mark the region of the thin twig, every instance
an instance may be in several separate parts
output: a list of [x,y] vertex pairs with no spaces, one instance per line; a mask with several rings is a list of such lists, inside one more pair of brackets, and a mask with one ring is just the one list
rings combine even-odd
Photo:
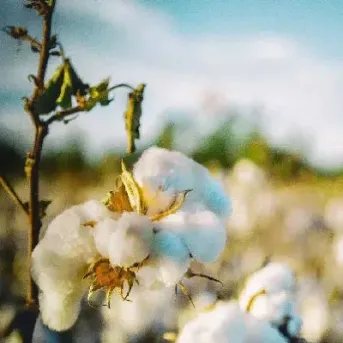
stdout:
[[35,88],[33,96],[31,101],[35,101],[39,94],[39,91],[44,88],[44,83],[45,75],[49,57],[49,44],[51,36],[51,30],[52,18],[55,6],[56,0],[52,0],[49,10],[44,18],[43,23],[43,32],[42,45],[38,68],[37,79],[39,83],[38,87]]
[[26,34],[27,35],[23,36],[22,40],[24,40],[30,43],[31,45],[32,46],[38,49],[39,50],[41,50],[42,45],[41,44],[41,43],[31,36],[32,35]]
[[4,189],[9,195],[16,204],[24,211],[26,215],[29,215],[29,212],[27,206],[25,206],[19,196],[9,182],[2,176],[0,176],[0,183]]
[[77,106],[66,110],[60,111],[57,112],[53,115],[47,120],[45,122],[46,125],[49,125],[53,123],[53,122],[60,121],[66,117],[70,115],[78,113],[84,111],[83,107]]
[[121,83],[123,84],[118,84],[113,86],[108,89],[108,91],[110,91],[120,88],[127,88],[131,90],[132,91],[136,90],[131,86],[129,84]]

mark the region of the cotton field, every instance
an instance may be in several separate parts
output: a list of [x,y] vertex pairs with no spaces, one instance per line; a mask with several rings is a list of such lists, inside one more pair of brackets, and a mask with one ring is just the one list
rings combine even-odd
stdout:
[[[190,266],[194,273],[216,278],[220,283],[205,277],[195,276],[191,278],[168,275],[169,281],[162,287],[143,288],[144,281],[133,285],[128,301],[124,301],[115,291],[111,296],[111,306],[106,308],[106,293],[100,290],[92,296],[92,308],[87,303],[87,280],[83,280],[75,294],[63,293],[78,277],[76,270],[82,271],[95,250],[84,250],[81,245],[70,250],[70,259],[64,270],[56,269],[49,280],[44,268],[59,267],[64,261],[56,262],[61,251],[69,251],[69,246],[63,246],[54,239],[53,230],[47,225],[59,214],[66,209],[93,199],[98,202],[113,186],[116,175],[106,175],[100,180],[84,182],[73,175],[57,178],[53,183],[42,180],[43,197],[54,199],[44,220],[44,251],[54,251],[52,255],[38,256],[41,252],[34,252],[34,259],[41,259],[34,274],[44,292],[42,318],[36,326],[35,335],[37,342],[42,342],[42,320],[53,328],[63,330],[73,325],[73,335],[76,342],[106,342],[130,343],[137,342],[218,343],[297,342],[303,340],[314,343],[341,342],[343,331],[343,200],[335,185],[300,181],[290,184],[275,180],[250,160],[242,159],[230,170],[210,169],[212,176],[231,200],[232,212],[230,216],[221,212],[216,213],[225,219],[226,232],[220,240],[226,239],[225,247],[217,243],[219,258],[214,258],[217,252],[193,249]],[[26,231],[24,216],[17,210],[4,193],[1,193],[1,246],[0,291],[1,295],[0,332],[5,329],[15,312],[13,299],[24,294],[25,280],[20,272],[26,269],[25,250]],[[129,232],[130,245],[137,256],[124,249],[125,236],[116,237],[115,241],[118,245],[102,253],[119,263],[131,264],[145,256],[147,251],[132,238],[140,232]],[[113,244],[108,236],[99,233],[94,248],[101,252],[106,243]],[[69,222],[60,222],[54,229],[56,235],[65,230]],[[189,297],[179,289],[175,292],[174,285],[181,279]],[[205,189],[203,193],[197,196],[210,203],[209,192]],[[97,210],[99,221],[112,216]],[[18,342],[14,332],[5,342]],[[24,192],[23,184],[17,183],[18,193]],[[157,204],[161,205],[169,199],[161,198]],[[182,262],[183,267],[188,269],[188,260]],[[144,274],[148,281],[155,276]],[[8,258],[14,248],[13,259]],[[205,234],[202,243],[208,242]],[[16,242],[12,248],[8,242]],[[171,245],[175,252],[176,242]],[[86,223],[90,218],[83,217]],[[195,232],[193,237],[202,234]],[[71,229],[64,232],[71,234]]]

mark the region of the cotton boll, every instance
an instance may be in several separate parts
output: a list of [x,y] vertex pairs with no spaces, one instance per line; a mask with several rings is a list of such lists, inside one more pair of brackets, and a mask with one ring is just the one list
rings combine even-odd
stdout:
[[164,286],[159,277],[159,272],[158,268],[156,268],[155,264],[150,264],[152,265],[145,265],[139,269],[140,270],[136,273],[136,277],[138,282],[140,286],[146,289],[149,289],[154,290],[163,288]]
[[201,314],[196,318],[187,324],[185,326],[181,332],[177,340],[177,343],[244,343],[246,334],[245,329],[244,315],[233,302],[232,304],[224,306],[223,304],[216,307],[213,311]]
[[299,287],[298,300],[301,316],[303,320],[302,337],[311,342],[320,342],[324,335],[330,324],[330,313],[328,301],[326,293],[322,285],[317,280],[310,278],[306,278],[299,280]]
[[214,305],[217,299],[216,294],[206,291],[201,293],[194,296],[192,295],[194,307],[190,302],[188,306],[181,310],[178,316],[178,328],[180,332],[182,329],[189,321],[194,319],[198,315],[204,312],[208,311],[209,308]]
[[97,201],[92,200],[82,204],[76,205],[66,210],[59,215],[50,223],[48,228],[45,234],[59,234],[63,235],[64,233],[69,234],[69,227],[78,227],[87,222],[92,221],[98,221],[103,219],[108,218],[114,217],[114,213],[108,210],[105,205]]
[[119,332],[126,337],[125,342],[130,341],[139,341],[138,336],[149,330],[160,329],[164,327],[172,327],[175,322],[176,310],[177,310],[172,301],[174,297],[174,288],[164,288],[157,291],[147,290],[141,287],[135,287],[130,295],[131,302],[124,302],[118,297],[113,297],[111,310],[105,309],[103,313],[106,322],[105,329],[105,342],[118,342],[113,336]]
[[155,289],[157,290],[163,287],[167,287],[174,286],[182,279],[184,275],[187,271],[190,265],[191,260],[189,258],[181,262],[180,261],[176,261],[171,258],[159,256],[151,260],[147,264],[140,268],[136,275],[138,280],[139,284],[148,289]]
[[92,233],[92,228],[89,226],[84,226],[83,224],[91,220],[99,220],[100,215],[105,217],[110,215],[105,206],[95,201],[90,201],[80,205],[74,206],[58,215],[49,225],[44,237],[38,245],[46,244],[46,242],[51,242],[50,247],[51,251],[56,251],[58,254],[67,256],[87,262],[90,262],[97,254]]
[[95,200],[91,200],[89,201],[88,201],[83,204],[75,206],[74,208],[78,214],[79,214],[81,219],[85,221],[99,221],[106,218],[112,217],[116,218],[118,216],[112,212],[101,202]]
[[200,315],[192,321],[188,323],[180,333],[177,343],[263,343],[286,343],[286,340],[274,329],[268,323],[259,320],[247,313],[242,312],[239,307],[234,301],[227,303],[219,303],[213,311],[206,313]]
[[240,306],[243,311],[249,310],[250,313],[257,318],[265,320],[278,326],[282,325],[287,317],[294,317],[294,305],[295,301],[294,292],[294,288],[295,282],[292,270],[286,265],[278,263],[271,263],[253,274],[248,280],[245,287],[242,292],[239,299]]
[[188,250],[197,261],[204,263],[210,263],[217,259],[224,249],[226,242],[226,228],[216,215],[210,211],[199,208],[199,210],[187,211],[180,211],[167,217],[158,223],[158,227],[167,230],[173,231],[178,233],[184,242]]
[[337,264],[341,266],[343,265],[343,235],[338,235],[340,236],[336,237],[333,243],[333,254]]
[[151,249],[156,255],[163,256],[167,257],[175,261],[182,262],[186,261],[189,257],[190,253],[185,243],[182,239],[178,233],[168,230],[163,230],[163,229],[154,234],[152,241],[152,245]]
[[189,268],[190,264],[190,259],[187,260],[182,263],[176,262],[173,260],[169,258],[165,257],[160,259],[158,264],[159,274],[159,280],[167,287],[176,285],[182,278]]
[[254,299],[253,304],[249,311],[252,315],[259,319],[267,321],[278,326],[282,325],[286,317],[288,317],[291,310],[292,304],[294,300],[292,295],[290,295],[285,292],[281,292],[274,294],[262,294],[258,296]]
[[223,185],[219,181],[212,179],[210,175],[207,170],[204,173],[208,182],[204,182],[201,178],[197,181],[201,184],[202,191],[201,192],[200,199],[205,203],[209,210],[217,214],[220,219],[221,219],[225,224],[232,212],[232,205],[231,201],[225,192]]
[[291,291],[295,284],[294,274],[292,270],[286,265],[281,263],[269,263],[269,264],[260,270],[259,270],[250,276],[240,297],[240,303],[243,308],[245,308],[250,300],[250,297],[264,289],[269,292]]
[[47,292],[41,293],[39,299],[40,307],[43,323],[51,329],[57,331],[64,331],[71,328],[76,322],[80,312],[81,306],[82,293],[80,291],[69,294],[64,294],[53,292]]
[[193,172],[194,162],[180,152],[172,151],[155,147],[151,147],[145,151],[135,165],[133,172],[135,178],[140,185],[148,184],[164,188],[162,189],[185,190],[191,188],[194,184],[194,176]]
[[155,193],[159,189],[167,193],[170,199],[170,194],[176,193],[191,189],[192,191],[187,196],[184,207],[191,203],[197,203],[200,199],[207,207],[207,208],[215,213],[225,222],[231,211],[231,204],[221,184],[211,176],[208,170],[183,154],[176,151],[170,151],[155,147],[151,147],[145,151],[137,162],[134,167],[134,177],[143,189],[154,189]]
[[107,258],[109,257],[109,253],[108,251],[110,238],[111,236],[119,227],[116,220],[110,218],[106,218],[96,224],[92,231],[95,243],[97,250],[101,255],[102,256]]
[[[32,275],[39,287],[41,292],[40,297],[40,306],[43,322],[52,329],[58,331],[62,331],[71,327],[75,322],[78,316],[81,300],[83,295],[86,291],[87,285],[82,279],[85,272],[86,265],[79,259],[75,259],[54,253],[47,244],[53,245],[52,241],[43,245],[38,245],[35,249],[32,255]],[[53,243],[58,245],[58,240]]]
[[290,319],[288,323],[287,324],[287,333],[288,333],[290,337],[297,337],[300,333],[302,328],[303,322],[303,320],[296,314],[294,314]]
[[133,265],[135,263],[143,261],[150,253],[150,248],[153,236],[153,226],[148,217],[138,215],[137,213],[131,212],[124,212],[116,223],[118,227],[111,235],[109,240],[108,251],[111,264],[128,267]]
[[339,197],[333,199],[328,202],[325,208],[324,219],[326,224],[333,229],[338,232],[342,232],[343,224],[343,197]]
[[232,176],[233,180],[241,185],[250,189],[252,187],[255,189],[260,189],[266,185],[266,177],[264,171],[253,162],[247,159],[240,159],[235,165],[232,171]]

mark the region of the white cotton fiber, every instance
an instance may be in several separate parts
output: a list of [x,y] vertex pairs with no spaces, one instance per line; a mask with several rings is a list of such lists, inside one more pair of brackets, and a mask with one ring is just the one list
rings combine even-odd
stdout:
[[108,251],[111,264],[127,267],[131,266],[135,263],[143,261],[150,253],[150,249],[153,236],[153,227],[151,222],[148,217],[139,215],[133,212],[124,212],[115,224],[119,227],[111,234],[109,240]]

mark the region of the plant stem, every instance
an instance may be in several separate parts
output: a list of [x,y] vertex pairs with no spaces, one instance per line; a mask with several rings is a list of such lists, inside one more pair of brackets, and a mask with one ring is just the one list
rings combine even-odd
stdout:
[[[31,255],[33,250],[38,243],[39,239],[39,234],[41,226],[39,192],[39,173],[42,150],[44,139],[48,132],[48,127],[44,124],[39,124],[36,128],[33,152],[29,154],[29,165],[26,170],[30,186],[30,198],[29,202],[30,216],[30,224],[28,238],[28,256],[31,266]],[[31,276],[31,271],[29,267],[28,274],[27,303],[29,306],[38,304],[38,289]]]
[[26,215],[29,215],[29,213],[28,209],[24,204],[18,195],[8,181],[2,176],[0,176],[0,183],[4,189],[9,195],[16,204],[24,211]]
[[38,303],[38,288],[31,276],[31,259],[32,251],[38,243],[41,226],[39,190],[39,176],[41,156],[44,139],[48,132],[48,124],[40,120],[39,116],[34,111],[34,104],[39,96],[41,91],[44,87],[45,76],[47,68],[49,56],[49,44],[51,37],[51,31],[52,19],[56,0],[52,0],[48,11],[43,17],[43,31],[39,62],[35,88],[31,97],[24,106],[34,125],[35,129],[35,136],[34,145],[32,151],[28,153],[25,170],[29,181],[30,192],[29,207],[29,217],[30,225],[28,235],[28,258],[29,262],[28,277],[28,283],[26,300],[29,307],[37,307]]

